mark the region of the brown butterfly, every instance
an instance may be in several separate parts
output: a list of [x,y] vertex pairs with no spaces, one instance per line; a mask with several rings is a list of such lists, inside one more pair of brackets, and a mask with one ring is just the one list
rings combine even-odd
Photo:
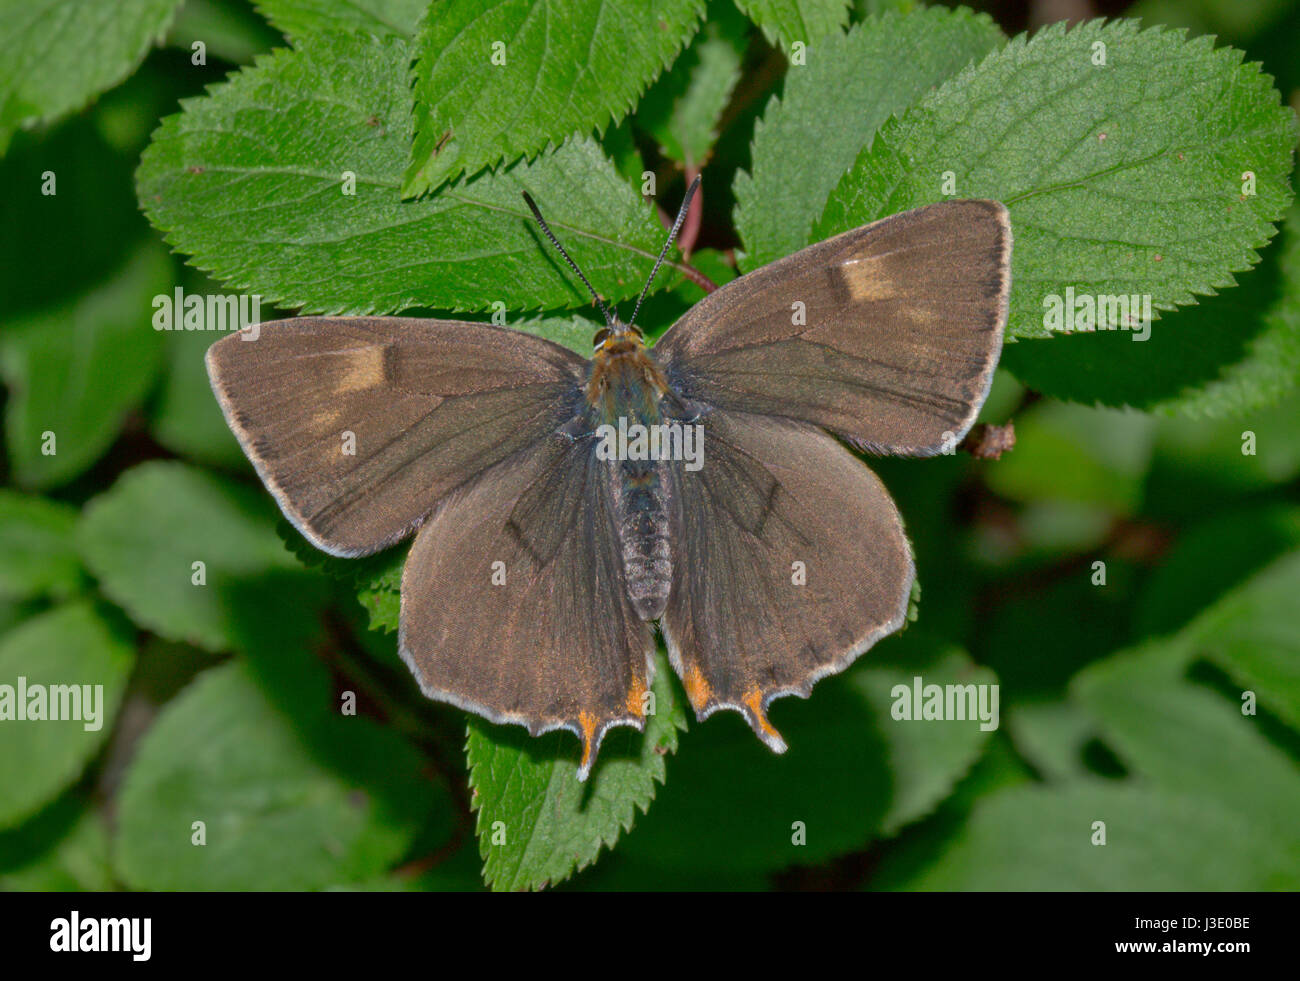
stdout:
[[[253,343],[232,335],[214,344],[206,357],[211,381],[229,424],[285,515],[315,546],[340,557],[372,554],[415,534],[401,583],[400,651],[428,696],[534,733],[570,728],[583,743],[579,779],[589,774],[603,736],[612,726],[644,727],[657,621],[697,718],[732,708],[778,753],[786,746],[766,715],[772,699],[809,691],[904,623],[914,577],[910,548],[897,508],[876,475],[834,437],[871,453],[928,457],[965,435],[988,393],[1007,317],[1012,237],[1005,207],[990,200],[958,200],[923,207],[849,231],[750,273],[708,294],[649,348],[632,318],[624,324],[594,295],[606,318],[590,360],[531,334],[478,323],[412,318],[307,317],[262,324]],[[698,461],[612,452],[609,433],[620,426],[697,435],[704,452]],[[697,182],[689,191],[659,261],[663,262]],[[543,230],[587,284],[528,199]]]

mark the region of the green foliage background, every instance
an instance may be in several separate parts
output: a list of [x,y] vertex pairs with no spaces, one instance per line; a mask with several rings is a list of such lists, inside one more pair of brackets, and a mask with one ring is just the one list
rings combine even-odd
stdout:
[[[472,889],[477,888],[1300,889],[1300,243],[1291,192],[1300,90],[1300,1],[1140,0],[1117,21],[1038,27],[1012,4],[989,14],[898,0],[434,0],[0,1],[0,340],[5,488],[0,489],[0,683],[102,683],[105,724],[0,722],[0,887],[11,889]],[[719,283],[844,229],[947,196],[999,198],[1009,207],[1016,239],[1008,346],[982,421],[1015,423],[1018,445],[1000,459],[874,460],[905,515],[924,585],[917,622],[803,701],[780,701],[772,714],[792,750],[774,758],[734,716],[694,723],[665,668],[646,737],[618,729],[587,786],[575,782],[577,744],[567,732],[536,739],[424,700],[394,650],[401,549],[355,563],[326,559],[282,521],[224,425],[202,369],[210,334],[152,329],[153,297],[173,291],[261,294],[264,314],[419,311],[481,318],[504,308],[512,325],[588,351],[593,310],[532,228],[519,191],[529,190],[600,292],[617,302],[637,293],[688,178],[704,173],[703,215],[640,319],[661,331],[702,295],[697,272]],[[1044,337],[1041,297],[1068,289],[1150,294],[1159,317],[1143,344],[1124,331]],[[919,674],[928,682],[1000,684],[1000,727],[895,721],[890,690]]]

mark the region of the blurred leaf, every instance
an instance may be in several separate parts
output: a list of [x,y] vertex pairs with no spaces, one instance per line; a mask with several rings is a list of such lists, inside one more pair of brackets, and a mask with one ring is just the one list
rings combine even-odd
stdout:
[[842,28],[847,23],[852,0],[735,0],[736,6],[761,28],[764,34],[773,45],[783,47],[788,54],[795,41],[806,45],[819,41],[827,34]]
[[886,119],[902,112],[930,89],[999,45],[1002,33],[987,15],[933,7],[904,15],[890,14],[854,25],[846,35],[832,34],[811,50],[807,66],[790,66],[781,97],[771,99],[753,134],[751,172],[737,174],[735,223],[745,248],[743,268],[750,271],[813,243],[812,230],[832,191]]
[[636,126],[654,137],[662,154],[691,171],[697,171],[708,157],[718,136],[718,124],[740,77],[742,62],[746,51],[748,24],[736,12],[729,0],[724,0],[709,7],[709,18],[701,31],[678,59],[670,72],[664,73],[639,102],[634,117]]
[[[353,774],[344,776],[319,755],[309,720],[288,718],[272,708],[240,662],[208,670],[166,707],[140,745],[120,795],[115,859],[119,875],[135,889],[300,890],[358,881],[380,874],[405,854],[414,836],[413,816],[431,805],[431,793],[414,777],[414,754],[392,735],[361,718],[332,719],[375,746],[358,754],[358,761],[403,773],[409,796],[405,810],[396,813]],[[205,845],[193,843],[195,821],[204,823]]]
[[[577,780],[577,741],[565,730],[534,738],[518,726],[495,726],[471,717],[467,745],[471,785],[485,880],[495,890],[539,889],[558,882],[595,861],[601,851],[631,829],[639,811],[646,812],[665,776],[665,755],[677,749],[678,731],[686,729],[684,709],[669,679],[672,671],[660,656],[654,683],[655,713],[647,719],[644,735],[624,726],[608,731],[591,775],[585,784]],[[493,840],[504,835],[504,844]]]
[[[193,53],[192,45],[196,41],[202,41],[207,55],[237,65],[248,63],[280,42],[276,32],[259,19],[251,9],[221,0],[185,0],[167,39],[168,45]],[[422,4],[425,0],[415,0]]]
[[1245,688],[1255,691],[1262,707],[1277,714],[1295,729],[1300,730],[1300,632],[1297,628],[1294,608],[1296,597],[1300,595],[1300,549],[1273,563],[1240,588],[1233,591],[1199,618],[1193,629],[1198,653],[1219,666]]
[[1203,420],[1181,417],[1159,418],[1155,430],[1154,452],[1146,489],[1146,509],[1164,518],[1197,519],[1223,506],[1235,506],[1240,495],[1285,485],[1300,474],[1300,391],[1277,406],[1253,410],[1241,417]]
[[98,286],[121,270],[124,258],[149,228],[139,214],[131,179],[132,162],[126,154],[113,150],[99,130],[102,109],[96,112],[94,120],[73,119],[51,133],[19,135],[8,156],[0,160],[0,186],[4,186],[4,207],[0,209],[0,295],[5,298],[0,324],[32,311],[42,311]]
[[1271,561],[1300,546],[1300,509],[1291,506],[1251,507],[1213,515],[1182,533],[1144,584],[1134,631],[1144,636],[1172,633],[1186,624],[1228,590]]
[[[392,312],[418,306],[461,311],[489,309],[499,300],[513,313],[532,308],[584,304],[590,300],[543,238],[520,195],[530,188],[553,229],[602,295],[614,302],[638,291],[662,245],[662,228],[636,192],[621,179],[596,143],[578,138],[536,160],[452,186],[435,197],[403,203],[397,189],[409,142],[411,96],[404,81],[409,48],[396,38],[383,42],[361,36],[328,35],[305,38],[294,51],[279,50],[164,121],[144,155],[137,178],[141,206],[174,247],[194,256],[193,264],[233,287],[263,296],[263,302],[322,313]],[[356,174],[356,194],[341,193],[344,171]]]
[[213,466],[244,471],[250,470],[243,452],[228,425],[210,386],[204,359],[207,349],[220,337],[211,332],[192,330],[170,330],[162,333],[165,349],[165,367],[160,389],[149,411],[150,433],[166,448],[179,455]]
[[1016,449],[984,467],[984,479],[992,490],[1007,498],[1021,502],[1068,501],[1108,508],[1120,514],[1133,514],[1141,503],[1143,479],[1150,456],[1152,425],[1150,418],[1133,411],[1092,409],[1066,403],[1040,402],[1016,418]]
[[[815,864],[861,847],[930,812],[973,762],[987,738],[976,722],[912,723],[892,719],[893,686],[920,674],[926,684],[986,683],[996,679],[971,663],[965,654],[926,638],[903,635],[843,675],[820,683],[809,700],[783,699],[772,704],[772,720],[791,748],[782,756],[772,754],[734,713],[722,712],[693,728],[673,762],[669,779],[649,813],[621,850],[633,861],[696,874],[710,869],[719,875]],[[807,842],[795,842],[801,829]]]
[[11,394],[5,409],[6,444],[17,482],[30,488],[63,485],[92,465],[117,438],[129,413],[141,403],[155,377],[162,354],[161,338],[148,323],[152,297],[169,288],[172,264],[161,248],[151,243],[136,251],[111,279],[82,296],[10,323],[0,338],[0,369]]
[[102,818],[93,809],[85,808],[70,795],[60,799],[17,829],[0,834],[0,890],[22,892],[109,891],[114,888],[109,862],[107,833]]
[[1240,414],[1274,404],[1295,386],[1300,375],[1300,237],[1293,231],[1300,214],[1293,208],[1289,222],[1258,267],[1240,276],[1240,286],[1201,300],[1153,323],[1148,340],[1134,343],[1139,334],[1129,331],[1101,331],[1008,345],[1001,362],[1033,389],[1063,399],[1116,406],[1129,405],[1157,412],[1181,414],[1199,418]]
[[[923,654],[920,658],[901,657],[909,666],[868,664],[860,670],[861,682],[877,714],[886,739],[893,782],[889,808],[881,819],[880,833],[889,836],[929,813],[944,800],[979,757],[991,733],[978,725],[959,721],[928,722],[924,720],[898,721],[890,712],[903,688],[910,691],[917,676],[926,684],[997,687],[997,677],[988,669],[974,665],[966,653],[957,648],[905,637],[898,646],[907,649],[912,645]],[[899,660],[897,646],[892,655]]]
[[149,49],[163,38],[182,0],[122,0],[107,6],[100,0],[50,0],[40,4],[27,0],[0,0],[0,19],[6,26],[0,38],[0,156],[4,153],[15,129],[35,126],[80,109],[100,93],[120,82],[139,64]]
[[[240,613],[230,596],[239,583],[273,571],[297,568],[293,558],[283,547],[274,530],[273,506],[267,494],[176,462],[150,462],[128,471],[110,489],[87,504],[77,538],[86,567],[99,579],[104,593],[125,609],[138,624],[166,638],[217,651],[231,648],[232,621]],[[195,585],[195,562],[203,562],[204,585]]]
[[564,4],[543,0],[498,0],[485,6],[480,0],[445,0],[431,8],[419,26],[412,52],[414,58],[415,136],[402,185],[403,197],[416,196],[455,178],[560,145],[570,134],[602,131],[610,121],[621,119],[696,31],[705,6],[703,0],[662,0],[652,6],[637,0],[573,0]]
[[[110,733],[134,659],[129,637],[116,625],[105,621],[88,601],[78,601],[35,616],[0,637],[0,709],[0,785],[0,828],[12,827],[38,811],[74,782]],[[48,718],[57,709],[63,718],[55,722]],[[30,714],[38,710],[47,718],[34,720]],[[92,686],[89,702],[85,698],[85,686]],[[22,700],[24,684],[28,697]]]
[[344,4],[334,0],[253,0],[254,6],[279,30],[292,40],[328,31],[366,32],[377,37],[392,36],[410,37],[414,32],[422,14],[430,7],[430,0],[348,0]]
[[[1279,856],[1267,843],[1251,836],[1251,825],[1235,812],[1203,798],[1124,784],[1089,782],[1059,788],[1018,787],[979,798],[968,821],[946,849],[909,878],[890,884],[906,890],[968,891],[1181,891],[1252,890],[1264,887]],[[1093,845],[1094,822],[1105,822],[1106,845]]]
[[1190,626],[1168,638],[1149,642],[1089,667],[1072,684],[1072,694],[1098,723],[1105,739],[1130,770],[1156,786],[1199,797],[1240,814],[1250,827],[1245,835],[1277,854],[1272,865],[1252,870],[1261,879],[1257,888],[1296,888],[1300,880],[1300,831],[1294,816],[1300,812],[1300,767],[1260,729],[1260,716],[1246,713],[1244,701],[1221,695],[1184,678],[1192,659],[1210,652],[1228,671],[1257,685],[1260,705],[1274,707],[1290,720],[1300,716],[1300,672],[1295,669],[1298,646],[1294,623],[1294,598],[1300,590],[1300,553],[1295,551],[1220,600]]
[[6,489],[0,489],[0,599],[13,601],[48,595],[60,599],[67,598],[82,588],[84,580],[73,538],[77,517],[76,509],[51,500],[19,494]]
[[1095,721],[1076,703],[1066,698],[1053,699],[1029,699],[1015,705],[1008,714],[1008,730],[1017,751],[1043,778],[1053,782],[1085,779],[1092,776],[1085,764],[1085,747],[1098,733]]
[[[1054,23],[1027,40],[1023,36],[949,81],[898,119],[886,123],[831,196],[817,229],[819,239],[944,197],[944,173],[953,174],[957,197],[992,197],[1007,203],[1015,236],[1009,334],[1025,337],[1045,337],[1044,302],[1049,295],[1065,296],[1067,287],[1093,295],[1150,294],[1153,311],[1171,309],[1234,283],[1232,275],[1254,265],[1292,197],[1287,181],[1296,134],[1295,116],[1256,65],[1243,65],[1241,51],[1213,48],[1211,39],[1184,40],[1181,34],[1158,28],[1142,31],[1134,21],[1092,22],[1073,28]],[[1257,195],[1242,197],[1242,173],[1256,174]],[[1104,45],[1106,65],[1093,65],[1096,44]]]

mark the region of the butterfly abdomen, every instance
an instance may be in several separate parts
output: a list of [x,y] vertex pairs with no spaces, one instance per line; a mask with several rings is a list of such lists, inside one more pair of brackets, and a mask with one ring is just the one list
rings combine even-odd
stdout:
[[666,486],[658,464],[652,462],[614,461],[611,470],[615,519],[621,547],[626,586],[630,600],[642,620],[653,620],[661,616],[667,604],[672,574]]
[[629,334],[616,336],[597,350],[586,394],[597,418],[611,434],[618,432],[616,452],[607,454],[613,516],[620,544],[627,594],[641,620],[658,619],[666,607],[672,576],[666,473],[649,434],[662,423],[659,402],[666,385],[658,365],[645,349],[638,336]]

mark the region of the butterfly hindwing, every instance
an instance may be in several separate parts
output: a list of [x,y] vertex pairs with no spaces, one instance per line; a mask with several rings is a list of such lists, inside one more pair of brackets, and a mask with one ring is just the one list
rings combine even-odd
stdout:
[[574,353],[533,335],[480,324],[414,318],[306,318],[260,324],[255,333],[230,335],[213,345],[206,356],[210,379],[231,428],[286,515],[313,544],[335,555],[355,556],[373,553],[406,537],[447,493],[498,461],[548,437],[572,415],[587,362]]
[[654,347],[679,395],[720,408],[782,416],[819,425],[872,452],[932,456],[965,435],[984,400],[1000,352],[1009,296],[1011,234],[1006,209],[994,200],[958,200],[918,208],[836,236],[748,274],[706,296],[674,325]]
[[699,718],[721,708],[738,709],[769,747],[782,751],[785,745],[765,716],[768,703],[783,694],[807,695],[818,678],[840,671],[877,640],[903,626],[915,571],[898,510],[877,476],[831,436],[805,423],[713,409],[705,414],[705,465],[696,472],[677,466],[672,473],[676,505],[675,578],[662,625],[671,658]]
[[605,464],[596,459],[594,440],[557,435],[494,466],[445,500],[418,533],[403,574],[399,649],[428,696],[472,710],[495,722],[525,724],[533,735],[561,727],[575,732],[584,745],[579,777],[588,775],[603,735],[614,724],[643,728],[653,642],[649,625],[638,618],[627,597],[612,520]]

